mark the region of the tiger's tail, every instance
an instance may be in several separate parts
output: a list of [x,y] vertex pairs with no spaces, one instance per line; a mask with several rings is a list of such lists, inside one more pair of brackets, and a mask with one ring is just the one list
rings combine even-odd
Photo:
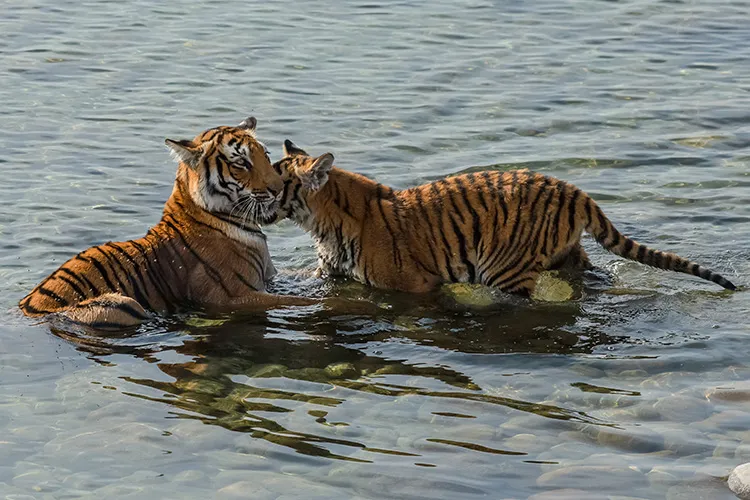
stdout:
[[675,254],[652,249],[629,238],[618,231],[592,198],[588,197],[585,203],[587,218],[585,230],[594,237],[599,244],[609,251],[624,258],[657,268],[679,272],[696,276],[715,283],[728,290],[736,290],[736,286],[731,282],[719,274],[708,269],[696,263]]

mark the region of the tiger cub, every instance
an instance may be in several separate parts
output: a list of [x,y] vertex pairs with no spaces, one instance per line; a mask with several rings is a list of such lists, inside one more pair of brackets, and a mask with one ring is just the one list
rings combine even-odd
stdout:
[[284,157],[273,166],[284,178],[283,196],[277,215],[265,223],[287,216],[312,235],[316,243],[321,270],[330,274],[341,274],[375,287],[411,292],[426,292],[443,283],[460,282],[478,283],[525,295],[532,294],[540,271],[569,266],[583,269],[592,267],[580,241],[583,230],[590,233],[601,246],[617,255],[657,268],[695,275],[734,291],[735,286],[722,276],[674,254],[651,249],[621,234],[608,219],[592,198],[573,185],[551,177],[523,170],[504,172],[489,171],[459,175],[404,190],[394,190],[362,176],[333,167],[333,155],[329,153],[314,158],[288,140],[284,144]]
[[209,310],[232,310],[310,304],[314,301],[298,297],[265,294],[265,284],[275,273],[264,236],[256,223],[274,213],[283,186],[281,178],[272,166],[265,146],[255,138],[256,118],[250,117],[237,127],[221,126],[204,131],[192,140],[165,140],[179,164],[172,193],[165,205],[161,220],[143,238],[122,242],[110,242],[89,248],[67,261],[19,302],[20,309],[28,316],[42,316],[57,313],[70,320],[98,329],[119,329],[137,325],[151,316],[149,312],[172,312],[186,308],[201,308]]

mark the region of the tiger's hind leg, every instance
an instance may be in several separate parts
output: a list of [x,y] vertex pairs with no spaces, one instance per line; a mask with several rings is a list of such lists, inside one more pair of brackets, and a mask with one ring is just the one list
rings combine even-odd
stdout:
[[536,286],[539,275],[539,271],[527,271],[522,275],[515,279],[513,283],[510,287],[503,287],[503,291],[527,297],[531,296]]
[[594,268],[593,264],[590,261],[586,252],[580,242],[576,242],[567,253],[564,252],[553,257],[550,264],[545,269],[552,270],[564,269],[567,270],[590,270]]
[[81,302],[57,314],[64,318],[89,327],[101,330],[116,330],[134,327],[151,318],[151,316],[138,302],[131,298],[117,293],[108,293]]

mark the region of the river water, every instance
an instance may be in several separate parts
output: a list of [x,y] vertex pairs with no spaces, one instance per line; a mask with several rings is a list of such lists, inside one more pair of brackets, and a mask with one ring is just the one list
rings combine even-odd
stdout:
[[224,321],[188,316],[155,321],[131,335],[96,338],[71,336],[21,316],[15,305],[36,283],[75,253],[95,243],[139,237],[158,220],[176,170],[163,145],[164,137],[189,138],[205,128],[257,116],[259,135],[277,159],[287,136],[313,153],[334,152],[339,167],[367,174],[398,188],[469,170],[527,167],[571,181],[591,194],[620,229],[639,240],[707,264],[742,286],[750,274],[750,14],[745,1],[448,0],[256,2],[9,0],[0,16],[0,278],[0,498],[32,498],[475,499],[730,499],[722,476],[750,458],[750,372],[747,292],[731,293],[692,277],[645,268],[609,255],[586,238],[585,245],[605,279],[585,278],[583,298],[563,303],[509,302],[493,312],[464,311],[436,298],[418,299],[308,277],[316,262],[309,237],[288,222],[267,229],[270,250],[281,275],[273,287],[282,292],[338,294],[375,301],[390,310],[381,317],[331,316],[314,309],[295,309]]

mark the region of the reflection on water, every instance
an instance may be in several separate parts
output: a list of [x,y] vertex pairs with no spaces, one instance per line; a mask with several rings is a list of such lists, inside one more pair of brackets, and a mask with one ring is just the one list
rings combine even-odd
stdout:
[[[170,405],[170,414],[244,433],[308,455],[362,462],[366,460],[331,451],[330,444],[372,453],[408,456],[420,456],[408,450],[382,449],[363,442],[296,430],[279,424],[273,415],[295,411],[284,404],[290,402],[303,403],[310,420],[330,428],[349,426],[357,422],[327,421],[328,410],[344,403],[345,397],[328,396],[333,388],[368,393],[392,400],[404,397],[434,398],[438,401],[462,400],[503,407],[552,419],[597,425],[608,424],[584,413],[555,405],[493,395],[463,372],[444,365],[417,364],[359,350],[361,343],[396,342],[426,345],[438,350],[491,354],[521,352],[572,353],[590,352],[595,346],[616,340],[603,335],[579,334],[568,330],[575,325],[579,309],[574,303],[556,307],[514,305],[501,312],[452,313],[436,308],[429,298],[387,308],[378,318],[356,317],[332,318],[322,311],[290,319],[282,311],[243,320],[189,318],[186,323],[168,323],[165,330],[173,332],[169,342],[158,342],[146,332],[139,331],[123,336],[95,336],[53,328],[53,332],[104,363],[111,354],[127,354],[155,364],[170,380],[153,380],[129,376],[123,380],[155,389],[159,395],[125,391],[128,395]],[[428,441],[482,452],[518,455],[527,453],[431,437]],[[302,392],[275,388],[286,380],[304,382]],[[466,415],[435,411],[435,415],[462,418]],[[175,363],[159,361],[177,357],[184,361]],[[282,380],[269,386],[268,379]],[[383,298],[389,294],[374,291]]]
[[732,499],[722,479],[738,463],[750,461],[750,363],[747,358],[749,294],[720,292],[697,278],[654,270],[615,258],[586,239],[586,250],[603,273],[573,283],[575,301],[551,304],[503,298],[494,308],[475,310],[438,297],[419,298],[379,292],[352,284],[305,277],[316,261],[309,237],[287,222],[267,228],[269,247],[280,274],[274,292],[348,296],[380,305],[379,315],[327,315],[313,309],[286,310],[242,318],[169,317],[117,338],[38,325],[19,315],[16,301],[67,258],[92,244],[141,236],[159,217],[174,180],[174,165],[162,147],[163,137],[185,137],[213,124],[233,123],[250,114],[259,118],[259,135],[276,159],[283,139],[291,138],[317,154],[332,150],[339,165],[400,189],[460,172],[527,167],[569,181],[591,194],[621,231],[645,243],[695,259],[746,286],[750,275],[750,154],[750,71],[746,4],[735,0],[518,2],[435,0],[428,2],[270,2],[25,1],[5,4],[0,21],[0,115],[3,124],[0,187],[0,310],[0,497],[31,498],[350,499],[556,498]]

